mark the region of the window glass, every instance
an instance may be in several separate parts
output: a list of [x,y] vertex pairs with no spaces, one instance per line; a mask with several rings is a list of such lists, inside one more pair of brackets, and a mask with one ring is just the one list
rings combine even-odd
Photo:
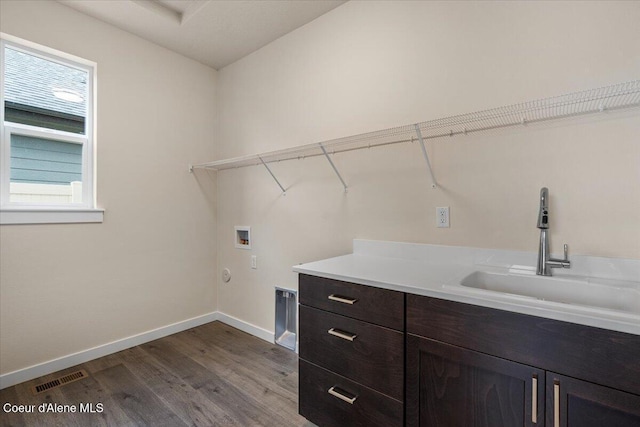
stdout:
[[34,202],[62,204],[82,202],[82,144],[65,142],[14,134],[11,138],[10,202]]
[[5,120],[11,122],[18,123],[76,133],[84,134],[87,110],[87,87],[88,75],[87,71],[82,70],[7,47],[5,49]]
[[10,42],[2,39],[2,95],[4,119],[1,132],[2,171],[0,175],[0,191],[2,208],[50,208],[63,207],[94,208],[93,181],[92,99],[94,66],[79,58],[29,43]]

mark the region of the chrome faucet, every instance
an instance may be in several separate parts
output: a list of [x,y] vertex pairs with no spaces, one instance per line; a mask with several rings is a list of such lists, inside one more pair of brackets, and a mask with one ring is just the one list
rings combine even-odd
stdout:
[[540,205],[537,226],[540,230],[540,238],[536,273],[537,275],[550,276],[552,275],[552,268],[570,268],[570,262],[568,259],[568,248],[567,244],[564,244],[564,259],[558,259],[550,258],[549,247],[549,242],[547,232],[549,225],[548,197],[548,189],[544,186],[540,192]]

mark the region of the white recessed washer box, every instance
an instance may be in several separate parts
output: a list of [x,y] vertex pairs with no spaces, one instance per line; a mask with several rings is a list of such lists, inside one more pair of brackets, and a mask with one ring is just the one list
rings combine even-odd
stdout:
[[235,247],[241,249],[251,249],[251,243],[250,226],[234,226],[235,231],[234,235],[235,239]]

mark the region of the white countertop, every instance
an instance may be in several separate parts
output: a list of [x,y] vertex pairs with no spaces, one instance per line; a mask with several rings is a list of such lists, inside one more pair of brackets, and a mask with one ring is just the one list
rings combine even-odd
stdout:
[[[568,279],[592,277],[607,279],[618,286],[623,286],[626,294],[632,296],[631,311],[625,311],[562,303],[535,298],[460,286],[460,281],[474,271],[492,271],[506,274],[531,275],[536,263],[537,253],[460,247],[362,240],[355,239],[354,253],[292,267],[295,272],[404,292],[504,310],[640,335],[640,260],[634,260],[579,256],[569,256],[572,263],[571,269],[554,269],[554,276]],[[615,293],[616,285],[610,288]]]

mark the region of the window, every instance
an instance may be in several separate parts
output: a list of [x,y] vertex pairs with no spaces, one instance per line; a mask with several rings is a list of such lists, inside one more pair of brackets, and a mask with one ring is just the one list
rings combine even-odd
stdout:
[[0,56],[1,71],[0,80],[0,97],[2,108],[0,114],[0,220],[1,224],[55,222],[101,222],[103,212],[95,207],[94,176],[94,85],[95,63],[2,34]]

